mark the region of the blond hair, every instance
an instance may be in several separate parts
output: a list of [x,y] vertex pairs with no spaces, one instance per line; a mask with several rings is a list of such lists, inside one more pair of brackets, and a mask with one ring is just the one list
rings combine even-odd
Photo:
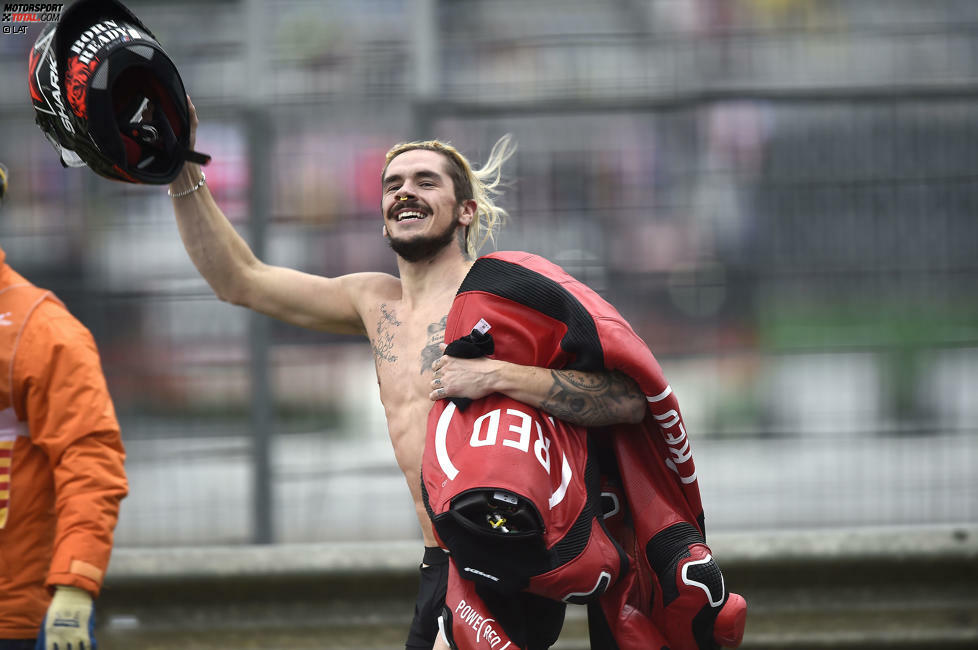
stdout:
[[453,182],[457,203],[473,199],[476,204],[476,217],[465,230],[466,254],[473,257],[486,242],[494,239],[495,234],[508,217],[507,211],[494,203],[502,193],[502,166],[517,150],[511,134],[504,134],[494,145],[485,164],[478,169],[474,169],[467,159],[451,144],[437,140],[417,141],[397,144],[387,152],[382,178],[392,160],[400,154],[413,150],[435,151],[443,155],[449,163],[448,172]]

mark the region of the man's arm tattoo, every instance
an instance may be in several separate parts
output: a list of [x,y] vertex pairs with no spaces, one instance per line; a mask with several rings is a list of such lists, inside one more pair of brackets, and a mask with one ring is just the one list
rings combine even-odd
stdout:
[[586,426],[604,426],[634,420],[634,414],[644,412],[646,401],[644,395],[634,381],[626,375],[617,371],[611,372],[587,373],[569,370],[551,370],[553,383],[546,398],[541,404],[541,408],[551,415],[572,424]]

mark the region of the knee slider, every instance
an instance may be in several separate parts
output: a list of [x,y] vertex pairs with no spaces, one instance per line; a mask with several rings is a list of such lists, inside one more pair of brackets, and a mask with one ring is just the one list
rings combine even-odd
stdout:
[[548,557],[543,538],[544,526],[538,511],[529,500],[507,491],[492,489],[476,489],[460,494],[452,500],[449,511],[434,521],[437,532],[451,552],[462,577],[502,593],[515,593],[527,585],[531,576],[535,575],[548,566]]
[[543,536],[543,524],[535,508],[527,499],[507,491],[492,489],[477,489],[463,493],[452,500],[450,510],[457,521],[474,533],[481,534],[491,537],[505,537],[513,539]]

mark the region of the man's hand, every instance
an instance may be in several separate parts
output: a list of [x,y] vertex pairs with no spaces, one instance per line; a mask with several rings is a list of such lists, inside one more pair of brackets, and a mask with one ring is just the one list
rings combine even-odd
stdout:
[[198,129],[199,121],[194,104],[192,102],[188,93],[187,97],[187,101],[189,112],[190,124],[189,147],[192,151],[195,145],[197,129]]
[[[497,376],[496,372],[502,363],[498,361],[484,357],[468,359],[448,356],[443,354],[432,363],[433,376],[431,384],[432,391],[429,396],[432,401],[452,397],[461,397],[476,400],[497,391],[495,383]],[[447,345],[440,344],[443,353]]]
[[[202,179],[202,171],[199,164],[188,160],[183,166],[180,173],[177,176],[170,184],[171,197],[174,194],[181,194],[189,188],[193,187]],[[186,97],[189,114],[189,122],[190,128],[188,149],[193,151],[196,144],[196,137],[199,121],[195,107],[188,94]]]
[[58,585],[41,627],[35,650],[95,650],[97,646],[94,637],[94,607],[92,597],[88,592],[78,588]]

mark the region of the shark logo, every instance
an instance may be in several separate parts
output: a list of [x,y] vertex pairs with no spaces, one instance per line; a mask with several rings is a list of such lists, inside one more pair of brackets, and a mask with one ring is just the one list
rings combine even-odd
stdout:
[[[74,134],[75,130],[63,102],[60,82],[52,46],[56,29],[52,28],[41,36],[35,44],[29,58],[29,83],[32,97],[35,101],[35,107],[38,112],[48,114],[60,121],[64,129],[68,132]],[[44,93],[44,85],[41,81],[44,74],[47,74],[47,84],[50,88],[50,93]]]

